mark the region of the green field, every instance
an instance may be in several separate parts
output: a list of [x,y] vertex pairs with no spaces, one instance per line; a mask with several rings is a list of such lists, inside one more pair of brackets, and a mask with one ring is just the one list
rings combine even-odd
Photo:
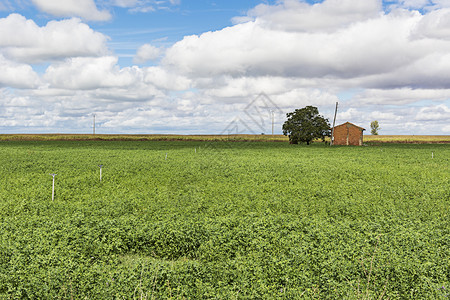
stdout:
[[[377,144],[366,147],[330,147],[318,143],[311,146],[261,142],[109,141],[1,141],[0,149],[0,299],[283,299],[448,299],[450,293],[450,144]],[[52,177],[49,173],[55,173],[55,200],[51,201]],[[102,181],[99,180],[99,164],[103,164]]]

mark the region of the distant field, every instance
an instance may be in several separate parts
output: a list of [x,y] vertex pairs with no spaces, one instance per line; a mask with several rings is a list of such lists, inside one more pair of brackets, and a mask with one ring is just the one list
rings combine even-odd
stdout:
[[[448,299],[450,287],[450,144],[381,144],[365,147],[330,147],[319,143],[308,146],[261,142],[107,141],[4,141],[0,143],[0,299]],[[51,200],[52,175],[56,172],[55,199]],[[99,180],[99,164],[103,165],[103,178]]]
[[[4,140],[15,141],[28,141],[65,140],[84,140],[133,141],[219,141],[235,141],[274,142],[288,142],[288,137],[281,135],[252,135],[248,134],[230,135],[170,135],[148,134],[141,134],[137,135],[131,134],[99,134],[95,135],[89,134],[0,134],[0,141]],[[365,143],[450,143],[450,135],[379,135],[375,136],[371,135],[367,135],[363,137]]]
[[371,143],[377,143],[375,142],[384,143],[441,143],[450,143],[450,135],[369,135],[364,137],[364,142]]

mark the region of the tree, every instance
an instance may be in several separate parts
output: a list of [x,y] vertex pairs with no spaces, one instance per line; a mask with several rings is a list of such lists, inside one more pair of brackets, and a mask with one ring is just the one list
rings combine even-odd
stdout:
[[309,145],[311,141],[317,138],[321,138],[324,142],[326,136],[330,136],[330,126],[329,121],[319,114],[317,107],[309,106],[301,109],[297,109],[293,112],[286,114],[287,118],[282,128],[284,135],[288,135],[291,144],[297,144],[300,142],[305,142]]
[[374,135],[378,135],[378,130],[380,130],[378,121],[374,120],[376,121],[372,121],[370,125],[371,129],[371,134]]

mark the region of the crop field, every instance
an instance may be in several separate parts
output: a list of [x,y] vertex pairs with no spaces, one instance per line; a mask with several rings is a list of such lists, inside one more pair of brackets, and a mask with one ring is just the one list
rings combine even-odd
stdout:
[[[229,135],[172,135],[150,134],[99,134],[95,135],[89,134],[0,134],[0,141],[55,141],[76,140],[121,141],[206,141],[210,142],[214,141],[255,142],[289,142],[288,136],[280,135],[231,134]],[[450,135],[364,135],[364,143],[368,144],[381,143],[408,143],[413,144],[436,143],[450,143]],[[330,138],[328,136],[325,140],[329,142]]]
[[[365,147],[331,147],[321,144],[305,145],[259,142],[155,141],[0,141],[0,299],[360,299],[448,299],[450,295],[450,144],[376,144]],[[53,202],[51,173],[56,173]],[[99,165],[103,165],[101,182]]]

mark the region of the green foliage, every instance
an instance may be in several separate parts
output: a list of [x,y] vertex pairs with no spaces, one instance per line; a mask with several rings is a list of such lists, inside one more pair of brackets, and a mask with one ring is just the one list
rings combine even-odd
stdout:
[[[49,141],[45,142],[0,142],[0,299],[114,299],[168,299],[172,298],[209,299],[313,299],[445,299],[450,288],[450,200],[449,169],[450,149],[448,145],[387,145],[367,147],[327,147],[317,144],[307,147],[294,147],[284,143],[108,142]],[[52,172],[59,174],[55,179],[55,201],[51,201]],[[98,164],[103,164],[103,179],[100,183]]]
[[372,121],[370,125],[371,129],[371,134],[374,135],[378,135],[378,130],[380,130],[378,121],[374,120],[376,121]]
[[300,142],[305,142],[309,145],[314,139],[321,139],[324,141],[326,136],[330,136],[330,125],[327,119],[320,115],[318,109],[312,106],[308,106],[301,109],[297,109],[293,112],[287,114],[287,119],[283,125],[282,129],[284,135],[288,135],[291,144],[297,144]]

